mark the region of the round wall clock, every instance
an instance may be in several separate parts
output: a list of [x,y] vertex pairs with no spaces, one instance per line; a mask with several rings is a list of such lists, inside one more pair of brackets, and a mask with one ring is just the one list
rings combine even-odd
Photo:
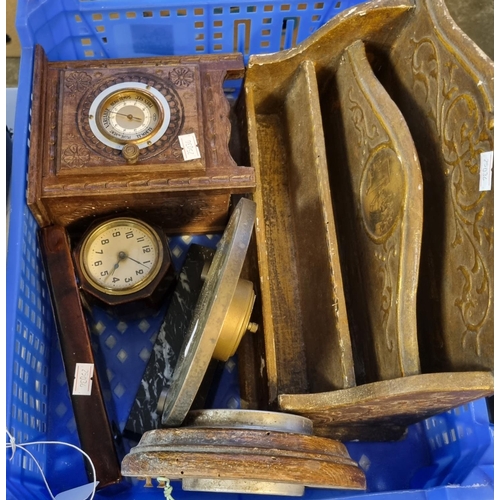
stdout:
[[147,300],[166,291],[166,287],[161,285],[166,281],[171,282],[173,273],[170,256],[166,235],[162,231],[143,221],[132,217],[118,217],[94,223],[85,233],[75,250],[75,262],[81,289],[108,306],[128,303],[138,300]]

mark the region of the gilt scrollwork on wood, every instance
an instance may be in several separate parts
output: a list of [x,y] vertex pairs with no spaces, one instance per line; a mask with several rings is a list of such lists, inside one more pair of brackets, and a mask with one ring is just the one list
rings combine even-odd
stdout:
[[374,256],[377,263],[376,272],[379,278],[380,294],[380,309],[382,330],[385,334],[385,344],[388,351],[393,352],[396,341],[393,336],[396,311],[394,303],[397,298],[396,294],[398,266],[398,257],[403,251],[400,245],[399,236],[396,226],[400,220],[405,194],[405,178],[401,163],[398,158],[396,153],[388,143],[382,143],[372,152],[365,165],[361,180],[361,216],[366,233],[373,243],[379,247],[374,250]]
[[[412,38],[413,49],[412,66],[413,90],[428,111],[440,145],[449,207],[449,225],[454,234],[449,234],[449,251],[453,256],[452,272],[456,275],[455,283],[462,283],[454,289],[455,297],[453,305],[460,321],[462,327],[455,333],[460,336],[461,347],[465,351],[472,348],[478,358],[484,354],[482,336],[487,334],[492,304],[492,275],[488,256],[493,250],[493,220],[489,208],[490,194],[479,190],[479,169],[481,153],[492,150],[490,126],[483,110],[488,103],[479,103],[477,94],[461,85],[464,71],[468,71],[462,61],[443,51],[434,37],[423,37],[419,39]],[[485,84],[477,79],[476,88]]]
[[374,76],[366,58],[363,44],[359,41],[347,49],[338,69],[337,84],[342,120],[344,161],[348,170],[341,187],[332,187],[338,214],[342,214],[341,206],[350,206],[354,213],[344,213],[343,217],[349,217],[356,222],[343,221],[344,247],[341,251],[341,261],[350,278],[347,286],[353,335],[357,335],[356,343],[365,368],[358,368],[366,377],[362,382],[384,380],[419,373],[419,363],[416,328],[416,286],[422,219],[422,183],[420,169],[411,137],[398,110]]
[[424,223],[418,299],[418,331],[420,346],[433,346],[420,354],[423,371],[492,370],[494,365],[493,332],[493,192],[479,191],[479,172],[482,153],[493,150],[493,63],[456,25],[449,15],[443,0],[422,0],[417,2],[413,19],[390,52],[388,71],[382,70],[380,75],[405,117],[418,150],[424,181]]

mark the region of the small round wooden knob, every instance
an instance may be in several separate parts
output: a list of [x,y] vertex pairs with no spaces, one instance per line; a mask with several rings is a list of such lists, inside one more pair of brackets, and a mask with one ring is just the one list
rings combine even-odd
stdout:
[[123,147],[122,152],[123,157],[126,159],[128,164],[135,164],[137,161],[139,157],[140,152],[139,147],[135,144],[128,144]]

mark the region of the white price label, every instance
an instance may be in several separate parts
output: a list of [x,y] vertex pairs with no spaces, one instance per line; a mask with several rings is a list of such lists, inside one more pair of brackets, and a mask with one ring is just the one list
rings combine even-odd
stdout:
[[480,170],[479,191],[490,191],[492,186],[492,179],[493,157],[493,150],[488,152],[484,152],[480,154]]
[[179,136],[178,137],[182,150],[183,157],[185,161],[201,158],[201,154],[198,145],[195,133],[190,133],[192,134],[187,134]]
[[72,395],[90,395],[92,388],[92,379],[94,371],[94,365],[90,363],[77,363],[76,367]]

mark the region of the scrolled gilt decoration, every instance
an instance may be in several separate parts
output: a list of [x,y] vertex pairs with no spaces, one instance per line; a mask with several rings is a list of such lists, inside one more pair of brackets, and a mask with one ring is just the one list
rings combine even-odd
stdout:
[[[461,343],[464,350],[468,348],[468,340],[471,341],[477,356],[481,356],[481,336],[491,308],[492,277],[485,259],[493,244],[493,227],[484,221],[488,194],[478,190],[479,176],[479,163],[481,153],[491,150],[490,132],[476,95],[466,91],[461,91],[456,84],[455,75],[460,72],[460,66],[442,54],[433,38],[427,37],[418,40],[413,39],[414,49],[412,61],[412,70],[415,92],[423,92],[426,97],[426,103],[431,111],[436,131],[443,145],[442,156],[445,163],[444,173],[448,178],[448,192],[453,210],[452,219],[455,235],[451,243],[451,249],[458,254],[468,254],[472,251],[472,259],[457,265],[455,272],[463,276],[462,288],[453,304],[458,308],[463,325]],[[486,248],[482,249],[485,241]]]
[[[341,265],[350,278],[345,289],[353,334],[358,337],[356,343],[364,361],[365,382],[395,378],[419,373],[416,322],[416,283],[422,221],[422,181],[419,163],[410,134],[398,110],[374,76],[367,60],[363,44],[359,41],[348,48],[339,66],[336,79],[342,122],[343,135],[336,134],[337,140],[342,142],[345,155],[339,157],[343,169],[348,169],[345,175],[335,167],[332,154],[330,164],[332,177],[340,179],[338,187],[333,187],[333,196],[344,241],[341,251]],[[341,206],[352,207],[343,212]]]
[[[357,386],[323,390],[313,387],[313,377],[303,392],[278,386],[278,405],[281,410],[312,418],[316,434],[344,439],[399,439],[409,424],[493,393],[493,192],[479,192],[479,155],[493,149],[493,64],[451,20],[443,0],[381,0],[364,3],[335,17],[298,46],[282,53],[250,56],[246,77],[247,99],[257,111],[269,117],[269,107],[287,96],[295,69],[306,62],[313,63],[317,79],[335,219]],[[294,347],[289,339],[286,345],[279,344],[276,333],[265,327],[267,359],[267,372],[270,384],[279,369],[283,378],[295,376],[294,365],[279,362]],[[262,303],[268,301],[267,274],[261,277]],[[267,256],[270,241],[256,241],[260,255]],[[249,141],[254,140],[256,124],[249,120]],[[367,57],[359,55],[364,45]],[[305,338],[304,351],[310,348]],[[276,308],[269,317],[274,321]],[[286,287],[285,277],[279,286]]]
[[[415,21],[393,48],[391,55],[391,71],[383,77],[407,120],[419,152],[424,178],[424,230],[422,244],[422,265],[419,282],[418,311],[420,344],[434,347],[425,351],[422,360],[424,371],[493,369],[493,192],[479,191],[479,175],[481,154],[493,150],[493,62],[455,25],[442,1],[423,0],[416,3]],[[388,80],[399,81],[398,88]]]

